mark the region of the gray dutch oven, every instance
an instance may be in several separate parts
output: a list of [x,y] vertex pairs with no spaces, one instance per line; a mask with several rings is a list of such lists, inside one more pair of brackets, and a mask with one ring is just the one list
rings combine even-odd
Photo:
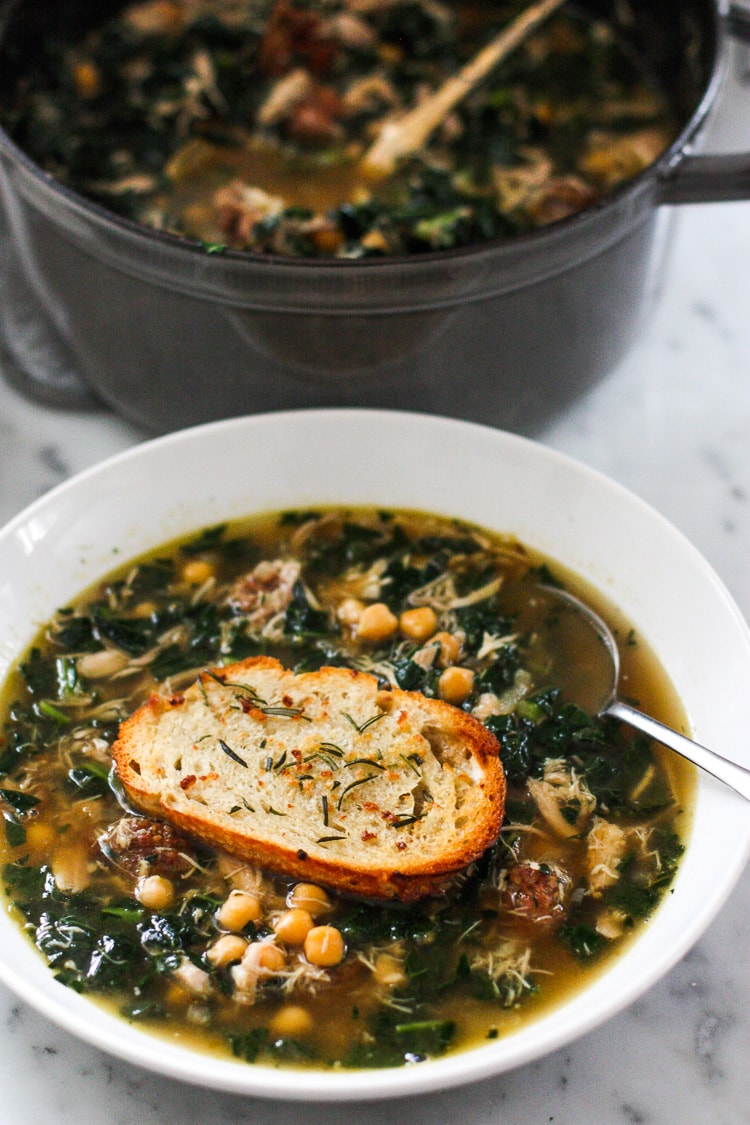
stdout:
[[[663,256],[665,205],[750,198],[750,155],[697,155],[701,131],[718,94],[732,36],[750,42],[750,13],[710,0],[631,0],[635,19],[627,35],[666,81],[682,124],[676,141],[659,160],[604,203],[532,234],[468,249],[405,258],[362,261],[273,259],[240,252],[209,256],[199,245],[122,220],[50,179],[0,130],[0,334],[13,381],[46,403],[77,405],[97,399],[150,430],[163,431],[221,417],[301,406],[350,405],[421,409],[524,430],[568,404],[623,356],[653,295]],[[70,16],[77,0],[0,0],[0,84],[8,78],[2,45],[48,32]],[[584,0],[583,9],[610,16],[618,5],[604,0]]]

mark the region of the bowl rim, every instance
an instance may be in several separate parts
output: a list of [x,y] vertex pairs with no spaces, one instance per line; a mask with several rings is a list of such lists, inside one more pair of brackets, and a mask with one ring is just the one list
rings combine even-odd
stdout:
[[[702,934],[729,895],[750,857],[750,819],[740,817],[729,793],[711,779],[698,780],[697,814],[733,830],[734,847],[694,914],[688,916],[678,934],[671,933],[668,950],[658,945],[665,902],[637,940],[576,997],[503,1039],[411,1067],[345,1072],[281,1069],[220,1059],[170,1044],[132,1026],[56,982],[40,956],[6,911],[0,922],[6,948],[0,954],[0,979],[48,1018],[90,1044],[137,1065],[180,1080],[227,1091],[299,1101],[341,1101],[372,1100],[423,1093],[472,1082],[537,1059],[589,1031],[624,1008],[674,966]],[[45,550],[56,525],[45,522],[57,512],[65,512],[79,493],[86,500],[130,470],[142,482],[156,466],[182,465],[202,447],[204,455],[271,441],[279,451],[285,442],[314,444],[346,433],[345,450],[334,454],[342,458],[387,433],[399,446],[409,436],[418,452],[457,444],[467,457],[478,455],[542,468],[547,477],[574,479],[588,500],[604,496],[645,524],[656,539],[671,545],[725,617],[724,627],[733,637],[747,674],[750,670],[750,630],[721,580],[687,539],[651,507],[616,482],[579,461],[528,438],[468,422],[412,412],[342,408],[286,411],[209,423],[148,440],[102,461],[57,486],[16,515],[0,532],[0,556]],[[329,503],[356,503],[350,481],[334,480]],[[690,841],[675,886],[686,887],[694,866]],[[113,568],[112,556],[106,569],[99,558],[86,562],[92,582]],[[649,959],[644,966],[637,952],[648,947]],[[299,449],[291,446],[290,459],[300,457]],[[633,964],[639,967],[637,977],[628,977]],[[183,522],[189,516],[183,509],[175,517]],[[0,612],[3,608],[3,584],[0,578]],[[173,536],[155,540],[151,532],[151,547]],[[414,486],[400,482],[395,491]],[[14,654],[23,650],[16,640]]]

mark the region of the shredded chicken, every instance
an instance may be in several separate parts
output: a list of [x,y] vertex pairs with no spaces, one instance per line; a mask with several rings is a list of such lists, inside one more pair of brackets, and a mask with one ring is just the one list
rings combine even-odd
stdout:
[[502,983],[503,1004],[506,1008],[515,1006],[530,989],[531,947],[513,940],[503,940],[496,947],[478,953],[471,958],[470,963],[472,970],[484,973],[499,987]]
[[289,993],[302,989],[313,990],[330,979],[329,974],[322,969],[301,958],[296,959],[283,967],[277,967],[273,964],[268,964],[268,951],[279,949],[272,938],[251,942],[247,947],[241,961],[231,969],[231,976],[234,987],[234,999],[238,1002],[247,1005],[255,1004],[260,986],[272,980]]
[[345,112],[350,115],[361,113],[375,113],[384,106],[397,107],[400,103],[400,98],[393,84],[381,74],[375,74],[354,80],[343,96],[343,104]]
[[581,834],[596,805],[596,800],[583,779],[562,760],[549,759],[545,762],[543,779],[529,778],[528,788],[542,818],[556,835],[564,839]]
[[236,180],[214,193],[213,202],[219,227],[226,235],[237,238],[249,239],[256,223],[270,216],[278,215],[283,211],[285,204],[281,198],[271,195],[259,188],[245,183],[240,180]]
[[187,957],[183,957],[173,974],[176,981],[189,992],[196,996],[203,997],[210,995],[212,991],[211,980],[209,974],[191,961]]
[[257,115],[259,123],[264,126],[271,125],[284,119],[294,106],[303,101],[309,93],[313,84],[312,75],[305,69],[300,67],[293,70],[278,80],[272,88],[268,97],[259,110]]
[[323,39],[333,39],[348,49],[365,50],[374,47],[377,41],[377,37],[373,28],[362,19],[352,12],[343,11],[322,19],[318,31],[319,37]]
[[600,817],[595,817],[587,837],[587,862],[589,891],[593,897],[600,897],[605,890],[616,883],[620,877],[618,867],[629,847],[629,833],[619,825]]

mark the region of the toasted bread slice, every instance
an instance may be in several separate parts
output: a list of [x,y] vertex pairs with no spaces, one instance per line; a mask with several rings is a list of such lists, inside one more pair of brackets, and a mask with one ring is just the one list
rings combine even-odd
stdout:
[[155,695],[122,724],[113,752],[117,771],[128,796],[139,809],[161,817],[201,840],[271,870],[365,897],[411,901],[439,891],[449,879],[479,857],[498,837],[504,810],[505,783],[497,741],[477,719],[445,703],[414,692],[380,689],[375,676],[335,667],[298,675],[288,671],[275,659],[258,657],[203,673],[186,692],[168,697]]

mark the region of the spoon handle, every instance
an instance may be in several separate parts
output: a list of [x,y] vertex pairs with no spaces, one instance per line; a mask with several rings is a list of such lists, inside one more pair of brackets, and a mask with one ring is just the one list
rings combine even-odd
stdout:
[[615,701],[608,706],[603,713],[624,722],[678,753],[733,789],[746,799],[750,801],[750,769],[729,760],[699,744],[639,711],[620,701]]
[[362,168],[373,180],[391,174],[398,159],[418,150],[449,112],[461,101],[514,50],[561,6],[566,0],[537,0],[507,26],[458,72],[446,80],[437,90],[404,116],[394,122],[387,122],[379,136],[362,158]]

